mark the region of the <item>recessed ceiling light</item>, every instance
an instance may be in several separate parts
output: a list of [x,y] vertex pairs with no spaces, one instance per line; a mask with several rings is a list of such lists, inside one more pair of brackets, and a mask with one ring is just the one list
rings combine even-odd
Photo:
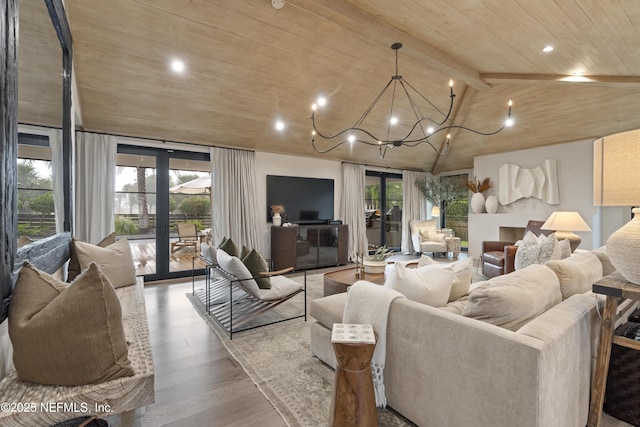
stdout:
[[543,48],[543,52],[548,53],[553,51],[554,49],[554,47],[550,45],[548,45]]
[[584,71],[582,70],[577,69],[572,72],[572,75],[576,76],[580,76],[584,75]]
[[279,120],[278,120],[275,125],[275,127],[278,131],[282,131],[285,127],[285,123]]
[[322,106],[321,107],[326,105],[326,98],[322,97],[319,97],[317,100],[317,101],[318,106]]
[[174,72],[180,73],[184,71],[185,67],[184,62],[176,59],[171,62],[171,67]]

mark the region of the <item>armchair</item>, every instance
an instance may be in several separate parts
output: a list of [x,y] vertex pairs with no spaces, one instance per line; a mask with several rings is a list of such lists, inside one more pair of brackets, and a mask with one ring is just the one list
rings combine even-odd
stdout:
[[413,246],[414,250],[419,253],[430,252],[436,253],[447,251],[446,246],[445,235],[438,232],[436,220],[410,220],[409,224]]
[[[513,241],[484,241],[482,245],[482,272],[484,276],[489,278],[509,273],[515,270],[514,264],[515,262],[515,255],[518,248]],[[553,230],[540,230],[545,221],[529,220],[522,237],[529,231],[533,232],[537,237],[541,234],[548,235],[554,232]]]

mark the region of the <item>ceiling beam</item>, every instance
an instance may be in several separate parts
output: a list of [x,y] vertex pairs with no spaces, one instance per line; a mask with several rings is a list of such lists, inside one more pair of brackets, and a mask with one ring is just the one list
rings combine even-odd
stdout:
[[[469,111],[473,98],[477,92],[475,89],[469,86],[465,86],[461,94],[455,96],[460,98],[452,114],[449,123],[451,124],[463,125],[467,114]],[[457,133],[462,129],[456,128],[450,130],[451,138],[449,142],[449,146],[447,149],[447,139],[445,134],[440,146],[440,155],[438,155],[432,169],[431,173],[434,175],[438,175],[442,170],[449,150],[451,150],[452,146],[455,142]]]
[[573,76],[549,74],[528,74],[506,73],[483,73],[479,76],[489,83],[513,84],[528,83],[563,84],[561,85],[572,84],[602,86],[631,87],[640,87],[640,77],[636,76],[593,76],[589,75],[579,76]]
[[483,80],[479,72],[454,58],[418,39],[370,15],[345,1],[321,0],[288,0],[288,6],[294,5],[299,8],[323,17],[328,20],[335,20],[335,12],[349,19],[349,23],[341,22],[340,25],[360,34],[367,34],[370,39],[376,39],[386,43],[390,39],[398,42],[402,42],[405,49],[416,53],[413,57],[431,68],[436,69],[478,90],[485,90],[491,88],[490,84]]

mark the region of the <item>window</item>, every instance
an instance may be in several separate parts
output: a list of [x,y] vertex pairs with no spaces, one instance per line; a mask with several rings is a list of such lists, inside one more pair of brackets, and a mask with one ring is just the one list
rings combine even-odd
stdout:
[[367,237],[370,251],[384,245],[390,248],[399,249],[401,245],[402,235],[403,182],[401,174],[367,171],[365,182],[365,214],[367,222]]

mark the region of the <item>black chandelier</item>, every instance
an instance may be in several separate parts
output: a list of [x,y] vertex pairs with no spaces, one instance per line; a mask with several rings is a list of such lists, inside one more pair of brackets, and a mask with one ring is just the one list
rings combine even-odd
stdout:
[[[395,74],[360,117],[353,125],[332,135],[324,134],[317,127],[315,114],[318,107],[323,106],[326,101],[323,97],[313,104],[311,119],[313,127],[311,144],[317,153],[327,153],[346,143],[352,143],[357,142],[378,147],[381,159],[383,159],[388,148],[404,146],[413,147],[423,143],[427,144],[439,155],[445,155],[449,148],[450,138],[449,129],[461,129],[485,136],[495,135],[513,123],[511,116],[512,103],[509,99],[507,117],[503,126],[494,131],[485,132],[454,124],[450,119],[453,108],[455,95],[453,89],[453,81],[449,80],[450,92],[450,103],[446,115],[398,73],[398,50],[402,47],[402,43],[393,43],[390,48],[396,52]],[[386,125],[386,133],[383,137],[363,127],[363,122],[383,98],[388,89],[392,90],[389,113]],[[399,119],[394,114],[394,107],[396,103],[396,92],[404,93],[415,117],[415,122],[403,131],[396,131],[395,135],[400,137],[391,137],[392,128],[399,123]],[[433,119],[422,114],[416,100],[424,104],[424,101],[441,115],[443,119]],[[441,151],[437,149],[429,139],[442,132],[447,132],[445,149]],[[316,144],[316,136],[326,141],[332,141],[332,145],[325,149],[320,149]]]

